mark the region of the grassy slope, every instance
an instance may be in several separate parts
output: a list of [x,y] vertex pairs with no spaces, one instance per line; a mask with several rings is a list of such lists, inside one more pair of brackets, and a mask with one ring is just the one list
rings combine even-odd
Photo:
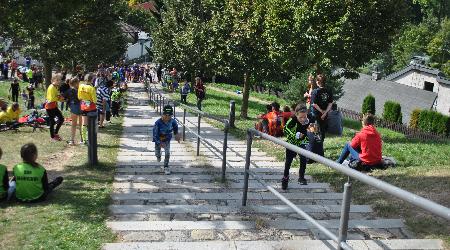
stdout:
[[[382,171],[374,171],[371,175],[394,185],[435,201],[450,208],[450,156],[450,142],[444,143],[439,143],[428,141],[408,140],[403,134],[380,128],[379,131],[382,135],[383,143],[383,155],[392,156],[398,161],[398,167]],[[369,204],[373,206],[377,216],[393,218],[404,218],[407,226],[420,238],[442,238],[450,247],[450,226],[447,221],[433,216],[404,202],[392,198],[388,195],[362,183],[354,182],[353,202],[357,204]],[[238,116],[242,102],[241,98],[231,93],[209,89],[207,85],[207,98],[203,103],[203,110],[209,113],[222,116],[228,116],[229,101],[233,99],[236,101],[236,112]],[[331,159],[337,159],[344,144],[352,138],[355,132],[359,130],[361,126],[359,122],[346,120],[343,137],[327,137],[325,144],[325,156]],[[307,173],[312,175],[316,181],[328,182],[338,191],[342,191],[343,185],[347,178],[340,174],[328,168],[318,164],[308,165]],[[245,129],[253,126],[256,121],[255,116],[266,111],[263,103],[250,101],[248,113],[250,119],[242,119],[237,117],[236,128],[230,132],[243,139],[245,138]],[[284,162],[284,149],[267,141],[257,140],[254,145],[262,149],[271,148],[266,152]],[[274,100],[272,95],[257,93],[258,100],[270,102]],[[188,98],[188,102],[194,106],[196,99],[192,93]],[[236,85],[226,89],[232,91],[237,89]],[[179,99],[179,94],[172,94],[174,98]],[[224,127],[220,124],[213,122],[216,127]],[[217,88],[221,84],[213,84]],[[252,91],[251,96],[257,98]],[[284,100],[280,100],[280,104],[284,104]],[[279,150],[271,150],[275,147]]]
[[[83,146],[68,147],[65,142],[50,143],[48,130],[31,133],[31,128],[21,128],[19,134],[9,131],[0,133],[1,143],[4,152],[4,156],[0,163],[7,165],[10,171],[13,165],[20,162],[19,150],[21,145],[27,142],[33,142],[37,144],[39,152],[38,161],[50,168],[55,165],[62,165],[55,170],[48,171],[51,177],[62,175],[65,179],[62,185],[53,193],[48,201],[36,204],[6,203],[0,203],[0,249],[32,249],[36,248],[51,249],[59,248],[66,249],[99,249],[102,243],[114,241],[115,235],[106,227],[105,222],[108,215],[107,206],[109,205],[116,157],[119,146],[119,137],[122,131],[121,120],[112,120],[116,122],[98,133],[99,146],[98,151],[100,165],[93,167],[87,166],[87,148]],[[68,138],[70,126],[63,126],[60,133],[63,138]],[[4,89],[6,84],[0,83],[0,97],[6,97]]]

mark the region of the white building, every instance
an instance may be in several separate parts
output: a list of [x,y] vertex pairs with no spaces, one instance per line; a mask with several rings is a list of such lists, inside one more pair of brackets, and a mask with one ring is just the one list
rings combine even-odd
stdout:
[[399,71],[385,77],[385,80],[393,81],[398,83],[420,89],[424,91],[428,91],[433,92],[437,94],[433,107],[437,111],[445,115],[450,115],[450,79],[444,77],[443,73],[438,70],[433,68],[427,67],[423,65],[415,63],[411,63],[410,65],[403,69]]

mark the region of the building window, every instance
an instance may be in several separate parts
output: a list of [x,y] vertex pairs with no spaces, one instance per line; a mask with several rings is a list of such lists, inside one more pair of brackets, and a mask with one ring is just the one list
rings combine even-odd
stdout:
[[431,91],[432,92],[434,87],[434,83],[425,81],[424,88],[424,90],[429,91]]

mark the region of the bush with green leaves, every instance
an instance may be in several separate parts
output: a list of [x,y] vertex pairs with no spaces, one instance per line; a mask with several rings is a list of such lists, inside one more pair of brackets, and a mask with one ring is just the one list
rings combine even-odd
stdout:
[[420,113],[421,115],[421,110],[419,109],[414,109],[411,114],[409,125],[409,127],[414,128],[418,128],[419,119]]
[[428,132],[432,132],[444,135],[449,135],[450,131],[450,117],[444,115],[440,113],[435,111],[434,111],[425,110],[421,111],[418,119],[417,126],[421,131]]
[[375,114],[376,110],[375,105],[375,97],[370,94],[367,96],[366,96],[363,102],[362,107],[362,113],[364,114],[368,113]]
[[401,107],[399,103],[391,101],[387,101],[384,105],[383,119],[387,121],[393,122],[402,123],[402,118]]

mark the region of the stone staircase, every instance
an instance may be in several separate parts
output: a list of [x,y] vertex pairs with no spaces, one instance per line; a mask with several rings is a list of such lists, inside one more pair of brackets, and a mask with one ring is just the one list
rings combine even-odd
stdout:
[[[171,156],[170,165],[172,174],[167,176],[161,171],[162,163],[157,162],[154,153],[154,145],[151,141],[153,124],[159,117],[148,104],[148,99],[142,84],[130,84],[129,105],[124,117],[124,128],[118,160],[110,209],[111,215],[107,225],[119,235],[119,242],[105,244],[103,249],[302,249],[333,249],[337,246],[313,226],[290,209],[259,183],[250,178],[247,207],[241,206],[242,198],[244,160],[233,152],[227,151],[227,182],[221,183],[221,159],[219,154],[206,145],[201,145],[201,156],[196,156],[196,138],[186,132],[186,141],[179,144],[175,141],[171,141]],[[348,243],[356,249],[443,249],[441,240],[415,240],[405,229],[401,219],[384,219],[374,217],[370,206],[362,205],[352,205],[350,212]],[[342,194],[333,192],[327,183],[317,183],[308,176],[309,182],[305,187],[296,183],[298,169],[291,169],[291,180],[288,190],[283,192],[285,196],[333,232],[338,232]],[[252,159],[259,168],[252,168],[260,177],[277,190],[281,190],[280,182],[284,165],[256,148],[252,148]],[[202,132],[209,141],[220,149],[223,132],[202,121]],[[246,147],[245,142],[229,136],[229,147],[245,156]],[[198,117],[190,115],[186,118],[196,123]]]

